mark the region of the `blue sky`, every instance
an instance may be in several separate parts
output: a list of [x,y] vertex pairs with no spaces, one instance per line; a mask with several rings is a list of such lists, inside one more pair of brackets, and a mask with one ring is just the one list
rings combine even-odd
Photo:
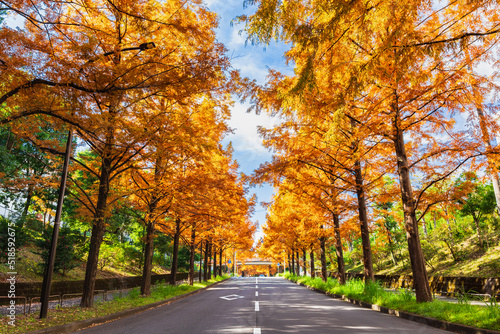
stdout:
[[[241,75],[255,80],[260,84],[264,84],[269,69],[276,69],[287,74],[293,70],[286,66],[283,55],[285,49],[284,45],[273,44],[269,46],[245,44],[246,35],[239,32],[245,27],[241,25],[231,25],[231,20],[239,15],[252,13],[256,8],[243,8],[243,1],[219,0],[204,0],[208,8],[219,15],[219,26],[217,33],[219,41],[225,45],[228,50],[228,54],[232,59],[231,63],[234,69],[240,70]],[[264,113],[257,115],[253,113],[247,113],[248,104],[236,103],[232,110],[232,116],[228,126],[234,129],[234,134],[228,135],[225,143],[232,142],[234,149],[234,156],[240,166],[240,171],[248,175],[252,173],[260,164],[271,160],[271,153],[262,146],[262,141],[257,132],[257,126],[263,126],[268,128],[278,123],[278,119],[269,117]],[[259,187],[250,188],[250,194],[257,194],[259,204],[256,209],[251,221],[258,222],[260,226],[265,223],[266,210],[259,202],[269,202],[274,191],[270,185],[264,185]],[[262,236],[262,232],[260,228],[256,235],[256,240]]]

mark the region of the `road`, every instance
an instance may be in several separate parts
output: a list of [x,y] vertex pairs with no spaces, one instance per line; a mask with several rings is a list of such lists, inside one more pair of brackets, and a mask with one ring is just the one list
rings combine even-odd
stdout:
[[78,334],[108,334],[115,333],[154,334],[158,333],[181,334],[216,333],[246,333],[251,334],[274,333],[382,333],[386,334],[407,333],[420,333],[433,334],[450,332],[437,329],[431,327],[367,309],[339,300],[331,298],[280,278],[234,278],[211,288],[173,303],[98,326],[79,331]]

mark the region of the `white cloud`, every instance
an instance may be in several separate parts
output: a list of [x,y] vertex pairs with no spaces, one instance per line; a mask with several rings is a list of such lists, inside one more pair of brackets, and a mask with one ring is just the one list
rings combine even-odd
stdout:
[[230,32],[231,32],[229,41],[227,42],[226,43],[226,47],[231,50],[233,48],[237,48],[245,46],[245,42],[248,35],[244,32],[239,33],[241,29],[237,27],[233,27]]
[[269,156],[269,152],[262,144],[262,140],[257,131],[258,126],[270,128],[279,123],[279,118],[270,117],[264,113],[257,115],[253,112],[247,112],[249,105],[247,104],[236,103],[232,110],[231,118],[228,122],[229,126],[234,129],[234,134],[229,135],[226,139],[232,141],[235,149],[249,154],[264,155]]

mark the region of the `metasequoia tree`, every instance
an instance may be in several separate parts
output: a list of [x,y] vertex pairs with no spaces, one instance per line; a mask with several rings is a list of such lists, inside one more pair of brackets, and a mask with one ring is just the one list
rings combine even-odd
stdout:
[[10,78],[1,85],[0,102],[21,107],[1,116],[3,124],[32,115],[44,115],[60,119],[74,126],[80,136],[101,159],[101,165],[91,171],[98,179],[97,196],[89,210],[92,214],[93,229],[87,266],[82,306],[92,306],[98,255],[105,229],[105,220],[111,181],[130,166],[130,162],[147,144],[158,127],[138,127],[137,124],[149,125],[156,115],[144,109],[145,101],[166,95],[169,100],[181,102],[194,93],[217,87],[227,65],[223,47],[215,41],[214,29],[216,25],[216,16],[195,3],[168,1],[159,4],[155,1],[95,1],[63,2],[53,1],[35,1],[27,4],[22,1],[2,1],[2,5],[26,18],[26,28],[22,31],[5,28],[0,31],[1,44],[8,45],[0,51],[2,78]]
[[[340,110],[358,126],[392,143],[405,217],[405,224],[416,293],[418,302],[432,300],[419,239],[416,212],[421,192],[416,197],[412,188],[410,170],[427,173],[422,186],[423,191],[445,178],[474,155],[477,145],[453,130],[454,121],[449,118],[452,111],[460,111],[460,106],[467,101],[467,77],[463,70],[470,62],[461,55],[460,48],[468,46],[464,42],[475,36],[493,40],[498,32],[497,14],[488,14],[492,8],[499,5],[494,1],[435,3],[416,1],[401,3],[389,0],[376,3],[357,1],[347,3],[331,2],[285,4],[281,2],[259,1],[256,14],[239,19],[246,22],[251,41],[268,43],[272,38],[280,38],[293,46],[286,56],[295,62],[299,76],[293,92],[302,92],[314,86],[320,73],[330,74],[330,86],[343,86],[336,95],[337,100],[330,103],[331,110]],[[481,14],[486,15],[484,19],[477,19]],[[421,155],[423,147],[427,153]]]
[[[315,89],[294,96],[293,92],[299,78],[282,78],[278,75],[273,74],[267,88],[256,91],[259,107],[268,110],[284,119],[281,124],[270,130],[261,129],[261,134],[264,138],[264,144],[278,152],[273,156],[273,162],[263,166],[256,172],[256,180],[261,182],[266,178],[278,185],[280,181],[279,176],[288,175],[285,170],[296,170],[300,172],[301,166],[316,169],[316,174],[308,173],[310,181],[305,178],[300,183],[305,182],[321,190],[323,204],[330,213],[332,222],[338,221],[340,206],[333,204],[342,192],[348,191],[356,194],[358,215],[360,224],[363,252],[365,280],[374,280],[366,199],[370,189],[376,185],[387,168],[387,144],[358,125],[359,121],[352,117],[359,114],[355,109],[348,107],[331,112],[331,106],[336,102],[335,94],[339,92],[340,85],[334,89],[330,89],[331,76],[317,75]],[[337,237],[337,250],[340,270],[342,269],[341,243]],[[273,179],[269,179],[272,174],[279,175]]]
[[[134,197],[138,206],[144,214],[144,223],[147,227],[145,256],[144,260],[142,294],[149,294],[153,248],[154,231],[157,220],[167,217],[170,211],[176,211],[180,203],[186,205],[189,201],[182,198],[186,193],[191,194],[209,181],[200,177],[205,173],[210,162],[219,151],[219,143],[227,129],[224,121],[228,115],[228,100],[221,90],[194,96],[187,105],[170,104],[160,101],[156,105],[150,104],[149,108],[169,109],[171,111],[155,118],[154,122],[158,123],[160,128],[151,144],[143,150],[141,155],[144,159],[133,170],[131,175],[134,182]],[[179,245],[180,230],[173,233],[175,246]],[[178,248],[174,246],[174,258]]]
[[295,273],[294,264],[299,262],[299,257],[296,255],[301,251],[303,255],[303,266],[306,267],[306,263],[304,254],[307,249],[313,252],[320,237],[328,237],[320,226],[321,216],[321,212],[318,213],[312,205],[308,204],[308,199],[294,190],[299,186],[292,180],[285,179],[279,188],[278,194],[274,196],[273,200],[269,205],[269,212],[267,216],[267,222],[264,227],[265,237],[261,245],[263,253],[270,253],[271,248],[278,251],[278,256],[272,256],[279,261],[283,261],[287,252],[291,255],[291,264],[292,272]]

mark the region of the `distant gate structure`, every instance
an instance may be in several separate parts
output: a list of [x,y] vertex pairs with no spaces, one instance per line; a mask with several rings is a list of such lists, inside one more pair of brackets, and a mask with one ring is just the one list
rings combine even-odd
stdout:
[[[277,272],[275,263],[271,261],[259,259],[250,259],[243,261],[237,261],[236,263],[235,274],[246,276],[246,271],[241,269],[242,266],[264,266],[268,276],[274,275]],[[279,264],[278,266],[278,271],[279,269]]]

